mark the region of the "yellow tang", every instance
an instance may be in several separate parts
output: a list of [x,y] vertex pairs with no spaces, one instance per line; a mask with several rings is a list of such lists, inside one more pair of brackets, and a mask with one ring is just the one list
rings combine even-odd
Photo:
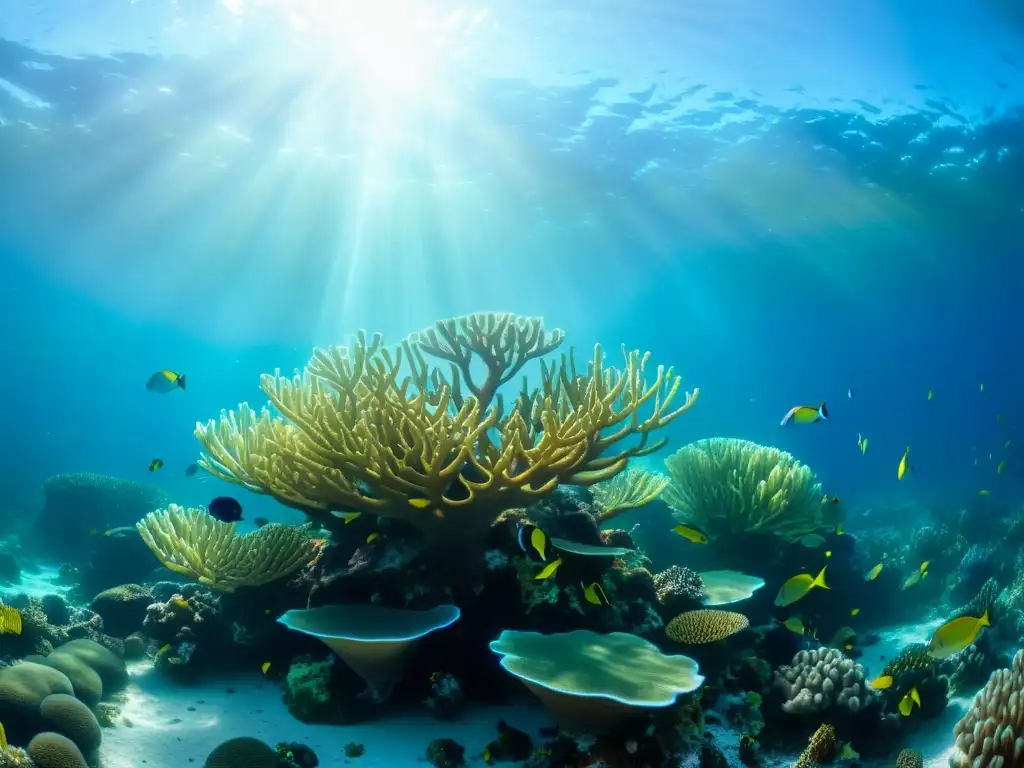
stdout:
[[531,549],[535,551],[542,561],[547,561],[547,538],[545,534],[539,527],[529,524],[525,524],[519,527],[517,534],[517,538],[520,548],[529,555]]
[[879,574],[880,574],[884,567],[884,563],[879,563],[870,570],[865,576],[865,581],[872,581],[876,579]]
[[898,707],[902,716],[910,716],[914,703],[919,707],[921,706],[921,701],[916,687],[914,687],[900,700]]
[[955,618],[947,622],[936,630],[929,644],[927,652],[928,656],[937,659],[942,659],[952,655],[966,648],[974,643],[983,628],[990,626],[987,609],[980,618],[968,616]]
[[780,423],[780,426],[786,426],[791,423],[800,425],[820,422],[829,418],[826,403],[823,401],[819,406],[801,405],[793,406],[784,416]]
[[380,539],[384,536],[379,532],[371,532],[366,538],[366,543],[369,544],[376,540]]
[[824,566],[816,577],[812,577],[809,573],[804,573],[793,576],[782,585],[774,601],[775,606],[783,607],[796,602],[805,597],[810,590],[816,587],[827,589],[829,588],[825,580],[826,566]]
[[599,583],[595,581],[588,586],[581,584],[586,601],[592,604],[599,605],[611,605],[603,589]]
[[346,512],[332,511],[331,515],[343,520],[345,525],[350,523],[359,518],[363,514],[360,512]]
[[894,679],[891,675],[882,675],[869,682],[872,688],[878,690],[885,690],[889,688],[893,685]]
[[562,563],[562,559],[559,557],[547,565],[535,576],[535,580],[545,580],[555,573]]
[[672,531],[691,542],[698,544],[708,544],[709,539],[705,533],[695,526],[691,524],[681,524],[672,527]]
[[11,634],[18,635],[22,634],[22,617],[18,609],[5,605],[0,605],[0,634]]
[[264,675],[267,675],[272,666],[270,662],[264,662],[261,666],[261,670]]
[[909,444],[905,447],[905,451],[899,463],[897,474],[897,479],[902,480],[906,472],[908,464],[908,459],[910,448]]
[[791,616],[782,623],[788,629],[798,635],[805,635],[806,629],[800,617],[796,616]]

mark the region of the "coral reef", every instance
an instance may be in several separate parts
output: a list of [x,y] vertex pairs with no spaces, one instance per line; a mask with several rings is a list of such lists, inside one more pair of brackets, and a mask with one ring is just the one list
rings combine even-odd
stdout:
[[675,642],[687,645],[695,645],[718,642],[745,629],[749,625],[749,621],[743,614],[713,609],[701,609],[683,613],[672,619],[666,627],[666,635]]
[[924,762],[922,753],[913,749],[903,749],[896,758],[896,768],[924,768]]
[[597,519],[603,523],[626,511],[644,506],[658,498],[670,481],[668,477],[637,468],[630,468],[610,479],[593,486],[592,493],[597,512]]
[[126,637],[139,628],[146,613],[147,606],[153,602],[153,595],[149,588],[135,584],[124,584],[102,591],[94,597],[91,604],[92,610],[102,618],[105,631],[117,637]]
[[775,672],[773,685],[781,691],[785,698],[782,708],[787,713],[804,715],[809,713],[825,711],[834,706],[847,709],[855,713],[872,700],[873,694],[865,684],[864,670],[862,666],[847,658],[838,650],[821,647],[815,650],[803,650],[795,655],[790,665],[784,665]]
[[970,709],[954,728],[955,750],[950,759],[951,768],[984,768],[988,766],[1005,766],[1011,768],[1021,765],[1024,740],[1021,699],[1024,694],[1024,651],[1018,651],[1008,668],[994,672],[984,689],[977,694]]
[[796,763],[794,768],[814,768],[831,762],[835,757],[838,751],[835,728],[829,724],[822,724],[811,737],[807,748],[800,756]]

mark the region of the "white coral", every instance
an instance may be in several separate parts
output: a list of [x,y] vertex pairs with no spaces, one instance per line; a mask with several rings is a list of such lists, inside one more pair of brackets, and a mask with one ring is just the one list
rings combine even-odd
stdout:
[[784,711],[791,714],[805,714],[823,711],[834,705],[856,712],[870,701],[872,694],[864,685],[864,668],[837,650],[822,647],[815,650],[804,650],[795,655],[790,665],[783,665],[774,673],[774,684],[784,695],[787,700],[781,705]]

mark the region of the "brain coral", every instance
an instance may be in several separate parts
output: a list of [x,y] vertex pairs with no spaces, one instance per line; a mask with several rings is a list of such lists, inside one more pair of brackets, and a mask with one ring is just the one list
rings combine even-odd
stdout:
[[88,768],[87,762],[78,747],[69,739],[59,734],[50,732],[44,732],[35,736],[30,742],[27,749],[28,753],[38,768]]
[[745,629],[750,623],[743,614],[713,609],[700,609],[682,613],[670,621],[666,628],[666,634],[671,640],[683,644],[703,644],[717,642]]
[[269,746],[258,739],[247,737],[239,737],[224,742],[217,746],[208,756],[204,764],[204,768],[277,768],[278,760],[276,752]]
[[57,693],[73,694],[73,687],[68,677],[59,671],[47,666],[27,661],[0,670],[0,722],[4,725],[9,741],[24,744],[42,728],[40,705],[47,696]]
[[74,687],[74,695],[90,707],[99,702],[103,695],[108,695],[123,688],[127,682],[127,671],[123,660],[110,650],[91,640],[85,639],[76,639],[61,645],[40,662],[63,672],[71,681]]
[[851,712],[857,712],[872,699],[873,695],[864,682],[864,670],[862,666],[847,658],[840,651],[823,647],[816,650],[803,650],[795,655],[790,666],[783,665],[775,673],[774,684],[787,699],[781,707],[785,712],[793,714],[805,714],[827,710],[831,706],[847,707]]
[[73,741],[83,753],[88,754],[98,749],[102,740],[101,728],[93,712],[83,703],[73,696],[65,694],[54,694],[45,698],[40,706],[40,712],[48,727]]
[[966,715],[954,726],[955,750],[950,759],[950,767],[956,768],[1019,768],[1024,765],[1024,675],[1024,651],[1018,651],[1012,660],[1010,668],[994,672],[983,690],[978,693]]

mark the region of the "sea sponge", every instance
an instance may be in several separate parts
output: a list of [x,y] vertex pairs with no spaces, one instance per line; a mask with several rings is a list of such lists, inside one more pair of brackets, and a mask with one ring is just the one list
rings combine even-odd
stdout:
[[44,699],[40,706],[40,713],[49,728],[72,740],[84,754],[88,755],[98,749],[102,740],[102,732],[96,717],[86,705],[73,696],[65,694],[52,694]]
[[907,748],[902,750],[899,754],[896,760],[895,768],[924,768],[924,763],[923,756],[921,752],[917,750]]
[[949,760],[951,768],[1018,768],[1024,764],[1024,708],[1024,649],[1015,655],[1009,668],[994,672],[985,687],[976,696],[972,705],[964,717],[954,726],[955,750]]
[[91,609],[103,619],[105,632],[116,637],[125,637],[141,628],[147,606],[155,601],[153,595],[148,588],[135,584],[125,584],[102,591],[93,598]]
[[672,619],[666,627],[666,633],[669,639],[682,644],[693,645],[717,642],[741,631],[749,625],[749,621],[743,614],[713,609],[700,609],[683,613]]
[[801,715],[824,711],[833,706],[844,707],[856,713],[873,699],[873,694],[865,684],[865,676],[863,666],[846,657],[838,650],[821,647],[816,650],[802,650],[795,655],[790,665],[783,665],[774,673],[774,684],[787,699],[782,706],[784,712]]
[[810,768],[827,764],[835,758],[838,750],[835,729],[832,725],[823,724],[814,732],[810,738],[808,746],[799,758],[794,768]]
[[451,625],[460,618],[460,609],[453,605],[441,605],[428,610],[415,610],[391,608],[368,604],[341,604],[302,610],[290,610],[277,620],[286,627],[321,640],[364,680],[377,700],[382,701],[387,698],[404,671],[420,640],[428,634]]
[[744,440],[728,438],[711,438],[697,441],[681,448],[664,461],[671,480],[661,497],[674,511],[679,522],[697,525],[712,539],[727,535],[762,533],[793,539],[824,525],[821,487],[812,471],[786,452]]
[[73,685],[66,675],[51,667],[29,661],[25,661],[0,670],[0,721],[3,725],[11,742],[24,744],[43,727],[40,713],[40,705],[47,696],[58,693],[73,694]]
[[490,642],[490,649],[500,655],[503,668],[520,679],[545,705],[559,724],[567,728],[597,732],[612,730],[628,719],[652,710],[672,705],[679,695],[695,691],[704,683],[697,662],[687,656],[663,654],[656,646],[637,636],[619,632],[600,634],[586,630],[549,634],[504,630],[497,640]]
[[44,732],[35,736],[28,744],[27,752],[38,768],[88,768],[87,762],[82,753],[72,740],[60,734],[51,732]]
[[249,737],[239,737],[224,742],[217,746],[208,756],[204,764],[204,768],[278,768],[278,758],[274,749],[260,740]]

